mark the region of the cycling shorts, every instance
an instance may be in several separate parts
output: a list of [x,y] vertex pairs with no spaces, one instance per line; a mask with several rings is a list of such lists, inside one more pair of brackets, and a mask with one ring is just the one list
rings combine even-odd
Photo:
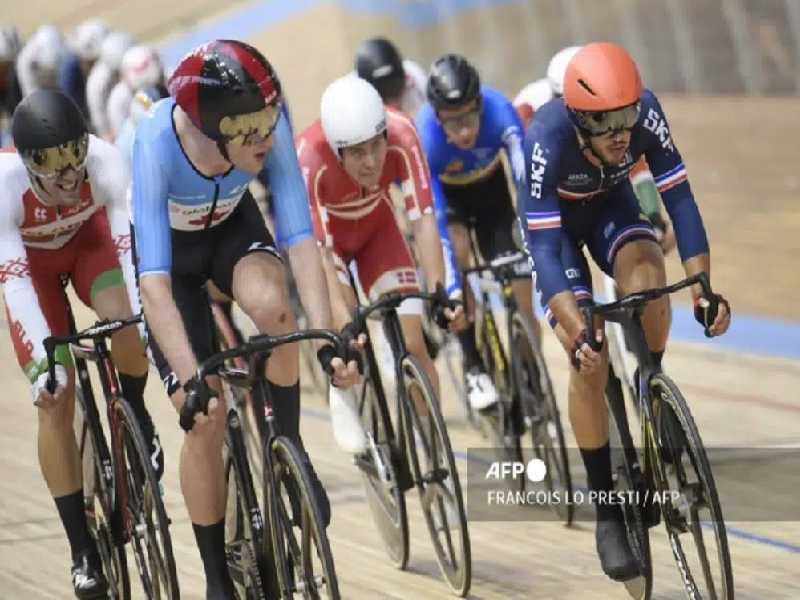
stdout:
[[[211,280],[224,294],[232,297],[233,274],[235,266],[242,257],[254,252],[266,252],[281,261],[280,254],[252,195],[247,191],[231,216],[219,225],[200,231],[183,231],[171,230],[172,262],[171,275],[172,294],[196,359],[201,362],[216,352],[216,343],[206,283]],[[168,395],[172,395],[180,386],[180,382],[159,347],[152,333],[148,330],[148,346],[150,357],[167,389]],[[136,263],[134,241],[134,262]]]
[[[592,304],[593,298],[591,275],[583,248],[588,249],[594,261],[604,273],[613,277],[613,263],[620,249],[629,242],[644,239],[657,241],[652,225],[640,211],[639,204],[631,185],[626,181],[605,193],[585,202],[573,201],[560,201],[562,229],[561,261],[571,288],[580,307]],[[547,319],[554,328],[556,323],[548,307],[543,305]]]

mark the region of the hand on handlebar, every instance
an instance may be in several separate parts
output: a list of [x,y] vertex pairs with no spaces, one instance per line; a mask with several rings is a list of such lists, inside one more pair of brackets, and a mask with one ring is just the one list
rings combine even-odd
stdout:
[[62,364],[56,363],[54,367],[55,377],[55,383],[50,380],[49,372],[45,372],[39,375],[32,385],[31,390],[32,399],[35,406],[43,409],[47,409],[57,405],[65,400],[68,381],[67,371]]
[[602,329],[596,329],[594,339],[589,338],[588,332],[584,329],[580,333],[575,339],[570,350],[569,349],[572,366],[582,374],[589,375],[593,374],[601,367],[602,357],[602,349],[604,334]]
[[724,334],[730,326],[731,316],[730,306],[727,300],[720,294],[712,293],[713,294],[700,296],[695,299],[694,308],[694,314],[697,321],[703,326],[706,337],[712,337]]
[[344,334],[343,338],[350,342],[346,357],[347,363],[342,357],[338,356],[336,350],[332,344],[326,344],[318,350],[317,357],[323,369],[330,377],[332,385],[339,388],[349,388],[360,381],[361,363],[360,355],[355,345],[359,342],[366,343],[366,337],[361,333],[356,341]]
[[218,402],[218,393],[204,381],[199,382],[193,377],[184,387],[185,395],[183,404],[180,410],[180,424],[185,432],[196,431],[214,422],[214,417],[210,415],[215,412]]
[[430,307],[431,317],[440,328],[455,333],[462,331],[466,328],[467,324],[466,314],[464,310],[463,305],[454,303],[452,299],[448,297],[441,283],[436,286],[436,298],[431,302]]

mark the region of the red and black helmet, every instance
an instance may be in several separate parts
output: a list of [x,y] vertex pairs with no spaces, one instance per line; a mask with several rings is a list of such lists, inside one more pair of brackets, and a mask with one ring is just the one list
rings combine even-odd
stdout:
[[215,40],[194,49],[182,59],[170,78],[168,84],[169,93],[189,117],[194,125],[210,138],[219,141],[224,137],[220,129],[220,123],[226,117],[257,112],[269,106],[280,106],[282,99],[281,86],[275,71],[263,55],[253,47],[238,40]]

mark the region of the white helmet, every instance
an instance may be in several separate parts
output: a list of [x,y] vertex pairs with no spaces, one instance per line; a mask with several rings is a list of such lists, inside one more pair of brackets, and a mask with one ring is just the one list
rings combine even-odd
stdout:
[[61,31],[53,25],[47,24],[39,27],[33,35],[28,43],[32,44],[36,51],[34,55],[36,65],[42,71],[52,73],[56,72],[66,51],[65,42]]
[[120,68],[124,54],[134,43],[133,37],[129,33],[115,31],[106,36],[101,45],[99,59],[110,71],[116,71]]
[[581,46],[571,46],[562,49],[553,56],[550,61],[547,70],[547,75],[553,94],[559,96],[563,96],[563,82],[567,67],[570,61],[581,48]]
[[386,130],[386,117],[383,102],[377,90],[365,80],[358,77],[354,74],[349,74],[331,83],[323,93],[321,101],[321,124],[328,143],[337,155],[341,149],[367,141]]
[[0,62],[11,62],[15,60],[21,46],[19,36],[16,27],[12,26],[0,26]]
[[84,60],[95,60],[99,57],[101,47],[103,40],[109,35],[110,30],[107,24],[103,21],[99,19],[89,19],[78,25],[73,34],[71,44],[74,50],[79,57]]
[[123,57],[120,69],[121,77],[133,91],[158,85],[163,79],[163,70],[159,56],[155,50],[148,46],[138,45],[127,50]]

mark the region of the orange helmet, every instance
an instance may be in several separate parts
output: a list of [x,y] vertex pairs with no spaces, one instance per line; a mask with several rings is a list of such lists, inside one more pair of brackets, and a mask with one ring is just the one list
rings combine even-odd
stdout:
[[564,98],[566,105],[574,111],[591,112],[608,111],[632,105],[638,101],[642,91],[641,79],[636,65],[629,53],[622,47],[613,43],[602,42],[586,44],[569,62],[564,79]]

